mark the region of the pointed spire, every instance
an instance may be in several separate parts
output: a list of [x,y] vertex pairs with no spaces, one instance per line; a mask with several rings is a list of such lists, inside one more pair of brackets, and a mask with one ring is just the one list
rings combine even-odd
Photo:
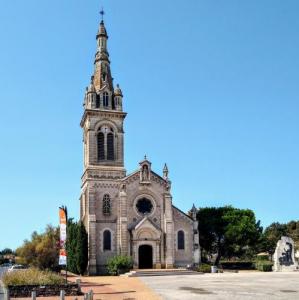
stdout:
[[166,162],[163,169],[163,177],[164,179],[168,179],[168,172],[169,174],[168,168]]
[[197,210],[194,204],[194,202],[191,210],[193,220],[195,221],[196,219]]

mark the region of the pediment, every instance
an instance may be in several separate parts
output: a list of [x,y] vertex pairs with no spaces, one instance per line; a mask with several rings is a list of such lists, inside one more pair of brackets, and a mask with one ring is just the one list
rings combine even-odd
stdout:
[[136,170],[136,171],[132,173],[121,179],[121,182],[122,180],[123,184],[128,185],[134,182],[138,181],[140,184],[141,185],[149,185],[154,183],[159,184],[163,186],[167,189],[169,190],[171,185],[171,182],[164,179],[156,173],[151,170],[150,173],[150,180],[146,182],[143,182],[140,178],[140,170]]
[[135,230],[138,230],[145,227],[153,229],[153,230],[161,232],[161,229],[156,225],[146,216],[137,224],[136,223]]
[[155,224],[146,216],[138,222],[134,224],[132,224],[131,228],[134,239],[150,240],[151,239],[159,239],[161,236],[162,230]]

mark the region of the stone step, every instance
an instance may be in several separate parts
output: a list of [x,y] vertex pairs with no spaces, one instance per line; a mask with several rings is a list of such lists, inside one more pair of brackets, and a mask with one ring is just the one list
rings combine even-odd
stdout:
[[155,269],[151,270],[134,270],[127,273],[121,275],[121,276],[128,277],[137,277],[156,276],[169,276],[190,275],[198,275],[202,273],[200,273],[195,271],[184,269],[168,270],[162,269],[160,270]]

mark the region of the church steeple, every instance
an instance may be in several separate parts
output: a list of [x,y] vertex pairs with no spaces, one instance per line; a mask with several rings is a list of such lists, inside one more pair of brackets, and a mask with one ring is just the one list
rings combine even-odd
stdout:
[[[100,23],[97,35],[96,34],[97,46],[97,50],[95,56],[95,60],[94,65],[95,63],[94,78],[94,85],[98,93],[104,89],[110,92],[112,98],[113,90],[113,79],[111,74],[110,65],[109,54],[107,48],[107,44],[108,36],[106,30],[103,19]],[[107,103],[103,103],[104,106]],[[112,110],[112,103],[111,108]]]
[[[94,63],[94,70],[92,78],[91,84],[93,88],[92,93],[93,93],[92,97],[85,96],[84,107],[86,109],[90,109],[111,110],[122,111],[122,99],[123,95],[118,85],[114,90],[113,82],[113,78],[111,73],[110,64],[109,54],[107,46],[108,34],[103,20],[104,10],[101,11],[102,19],[99,25],[98,31],[96,36],[97,46]],[[90,86],[86,89],[90,91]],[[86,95],[89,93],[87,91]]]
[[[84,166],[86,170],[95,166],[102,172],[110,172],[109,174],[115,171],[114,177],[122,177],[124,174],[124,135],[123,124],[126,114],[123,110],[122,100],[123,94],[118,84],[114,90],[110,66],[109,54],[107,48],[107,43],[108,37],[103,18],[101,19],[96,37],[97,43],[94,65],[94,71],[89,85],[86,89],[84,100],[84,111],[81,123],[83,129],[84,145]],[[102,10],[101,15],[105,13]],[[118,168],[116,172],[115,166]]]

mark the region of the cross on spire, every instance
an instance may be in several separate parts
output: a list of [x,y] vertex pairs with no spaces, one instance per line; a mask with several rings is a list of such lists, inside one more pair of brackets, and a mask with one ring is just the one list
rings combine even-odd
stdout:
[[103,21],[105,12],[104,13],[103,6],[100,12],[101,17],[101,21]]

